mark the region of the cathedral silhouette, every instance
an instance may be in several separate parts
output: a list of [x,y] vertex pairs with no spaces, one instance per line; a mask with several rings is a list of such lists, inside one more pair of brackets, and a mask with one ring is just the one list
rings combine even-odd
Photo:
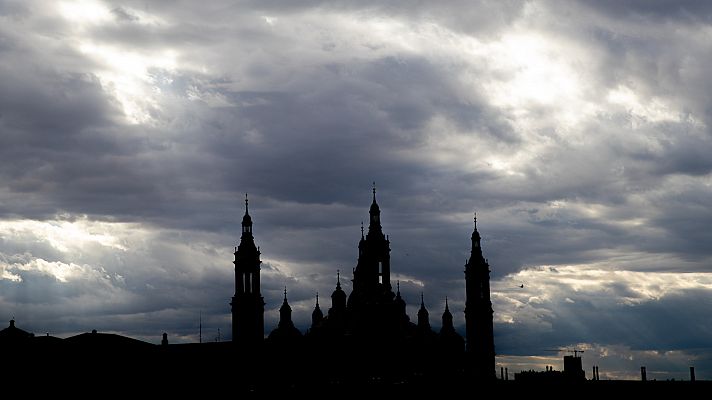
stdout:
[[117,334],[92,331],[61,339],[48,334],[36,336],[17,327],[13,317],[9,327],[0,331],[0,352],[9,362],[0,365],[5,378],[19,382],[27,378],[25,371],[36,370],[43,382],[62,384],[79,373],[88,381],[100,381],[109,377],[138,385],[180,392],[183,383],[211,381],[214,387],[247,392],[301,391],[326,394],[334,387],[370,392],[371,388],[389,388],[403,393],[404,387],[416,394],[420,387],[440,387],[442,382],[450,382],[450,387],[496,381],[492,306],[490,301],[489,266],[482,254],[480,235],[475,225],[471,238],[471,255],[465,266],[466,308],[466,341],[456,332],[447,299],[442,317],[442,327],[438,333],[433,331],[422,294],[415,324],[406,313],[406,303],[401,295],[399,281],[393,286],[391,280],[390,243],[381,226],[381,213],[374,186],[367,233],[362,224],[356,265],[353,269],[352,291],[348,296],[341,286],[341,272],[336,270],[336,282],[328,312],[323,312],[317,295],[309,329],[303,334],[294,325],[285,287],[278,325],[266,337],[264,323],[265,304],[261,291],[261,253],[255,242],[252,219],[246,198],[240,243],[234,250],[235,291],[230,303],[232,315],[232,342],[171,343],[165,332],[159,346]]
[[[51,391],[52,395],[78,377],[92,389],[95,383],[120,382],[113,390],[125,389],[127,395],[140,393],[181,394],[198,389],[203,393],[290,394],[298,393],[332,398],[357,394],[385,396],[422,397],[426,393],[438,396],[463,393],[484,395],[490,391],[482,386],[495,385],[498,395],[521,396],[542,391],[553,384],[568,397],[572,389],[584,387],[590,395],[633,394],[639,396],[708,393],[712,382],[696,381],[694,368],[690,367],[691,381],[647,381],[645,366],[641,367],[642,381],[599,381],[597,365],[593,367],[593,379],[587,381],[579,355],[564,356],[564,371],[524,371],[515,374],[509,382],[507,368],[500,368],[501,378],[496,379],[492,305],[490,300],[489,265],[483,256],[476,218],[471,238],[471,254],[465,265],[465,340],[456,332],[447,299],[442,317],[442,327],[438,333],[433,331],[422,293],[416,322],[411,322],[397,281],[394,293],[391,281],[390,244],[388,236],[384,235],[374,186],[367,233],[362,225],[351,294],[342,289],[340,271],[336,271],[336,283],[327,313],[323,312],[317,294],[309,328],[304,335],[294,324],[285,286],[278,325],[265,337],[264,316],[265,304],[261,291],[261,255],[253,234],[253,223],[246,198],[240,243],[234,250],[235,292],[230,303],[232,315],[232,341],[171,344],[165,332],[159,346],[117,334],[90,331],[63,339],[47,335],[37,336],[18,327],[13,317],[8,327],[0,331],[0,372],[7,383],[30,383],[24,387]],[[76,395],[76,386],[69,386],[71,394]]]
[[[460,374],[483,380],[494,380],[496,375],[493,327],[493,316],[489,284],[489,266],[482,253],[481,238],[475,223],[470,257],[465,267],[466,309],[466,341],[456,332],[447,301],[442,316],[442,328],[437,334],[432,330],[422,294],[416,324],[412,322],[406,312],[406,303],[401,295],[399,281],[394,294],[391,281],[390,244],[388,236],[384,235],[374,186],[367,234],[362,224],[356,266],[353,270],[352,292],[347,296],[341,286],[340,273],[337,269],[336,286],[331,296],[331,306],[325,316],[320,307],[318,293],[312,316],[311,326],[304,336],[294,325],[285,287],[278,326],[264,339],[264,303],[260,286],[260,252],[253,234],[253,224],[246,197],[240,244],[235,249],[235,293],[232,299],[233,343],[242,349],[253,349],[264,346],[295,351],[302,347],[312,354],[325,354],[336,348],[358,349],[354,357],[393,363],[388,359],[396,355],[403,361],[416,355],[420,358],[409,365],[433,365],[449,374]],[[433,371],[414,369],[411,374],[425,374]]]

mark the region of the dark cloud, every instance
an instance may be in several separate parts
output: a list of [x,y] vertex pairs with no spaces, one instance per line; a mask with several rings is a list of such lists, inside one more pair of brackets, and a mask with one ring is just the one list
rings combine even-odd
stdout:
[[631,20],[636,21],[648,21],[658,23],[664,23],[668,21],[696,22],[705,23],[710,21],[710,12],[712,12],[712,7],[705,2],[691,1],[677,1],[673,2],[662,0],[647,1],[643,0],[619,1],[612,0],[596,1],[585,0],[580,2],[585,4],[595,11],[601,12],[611,17],[627,21]]

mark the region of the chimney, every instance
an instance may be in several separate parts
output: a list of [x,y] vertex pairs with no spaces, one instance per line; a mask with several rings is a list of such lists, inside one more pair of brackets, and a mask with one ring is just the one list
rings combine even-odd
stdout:
[[162,338],[161,345],[164,346],[168,345],[167,333],[164,332],[162,336]]
[[647,381],[646,368],[645,366],[641,366],[641,379],[643,382]]
[[695,382],[695,373],[694,366],[691,366],[690,369],[690,378],[691,382]]
[[508,381],[508,370],[509,369],[505,368],[505,380]]
[[502,367],[501,366],[500,371],[501,380],[504,380],[504,367]]

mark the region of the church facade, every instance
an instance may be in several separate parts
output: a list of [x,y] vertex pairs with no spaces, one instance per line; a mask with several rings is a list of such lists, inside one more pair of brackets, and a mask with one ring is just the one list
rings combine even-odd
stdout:
[[[445,362],[454,370],[461,370],[468,375],[484,380],[494,380],[496,375],[493,327],[493,311],[490,299],[489,278],[490,270],[481,248],[481,239],[476,223],[471,238],[472,244],[470,257],[465,266],[466,309],[466,341],[456,332],[447,301],[442,317],[442,328],[437,334],[430,326],[429,315],[422,297],[416,323],[412,322],[406,312],[406,304],[400,293],[399,281],[394,288],[391,281],[390,242],[381,225],[380,212],[374,187],[367,232],[361,227],[361,238],[358,244],[358,258],[353,273],[352,292],[347,296],[341,286],[341,271],[337,271],[336,287],[331,296],[331,306],[326,314],[322,310],[317,296],[311,326],[304,335],[293,325],[285,287],[283,304],[280,309],[280,322],[263,343],[269,348],[296,351],[303,349],[314,354],[327,353],[336,346],[352,350],[355,356],[376,360],[381,356],[386,363],[391,355],[402,352],[401,361],[415,354],[414,362],[432,366]],[[233,343],[239,347],[254,347],[264,341],[264,302],[260,292],[260,251],[256,246],[252,232],[252,219],[248,211],[246,199],[246,209],[242,224],[242,237],[235,251],[235,294],[232,299]]]

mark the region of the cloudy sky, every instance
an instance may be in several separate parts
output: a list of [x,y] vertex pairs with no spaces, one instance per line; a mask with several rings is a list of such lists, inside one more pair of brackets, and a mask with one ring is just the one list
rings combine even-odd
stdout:
[[232,249],[239,239],[244,193],[249,193],[256,239],[262,250],[266,330],[275,326],[282,287],[287,284],[297,326],[306,329],[316,290],[326,298],[333,290],[337,268],[348,278],[356,260],[361,221],[368,218],[372,181],[376,181],[384,229],[391,239],[393,279],[399,279],[412,317],[421,290],[436,327],[447,295],[458,326],[463,326],[463,264],[469,253],[473,211],[477,211],[485,254],[491,263],[497,362],[513,371],[561,364],[561,355],[547,349],[584,348],[584,366],[599,365],[602,378],[636,377],[642,364],[652,378],[686,377],[688,365],[697,365],[698,377],[712,379],[712,122],[712,4],[695,1],[449,1],[445,3],[402,1],[195,1],[0,0],[0,316],[30,331],[63,337],[97,328],[157,342],[165,330],[173,342],[196,341],[201,313],[204,339],[230,338],[229,300],[233,293]]

